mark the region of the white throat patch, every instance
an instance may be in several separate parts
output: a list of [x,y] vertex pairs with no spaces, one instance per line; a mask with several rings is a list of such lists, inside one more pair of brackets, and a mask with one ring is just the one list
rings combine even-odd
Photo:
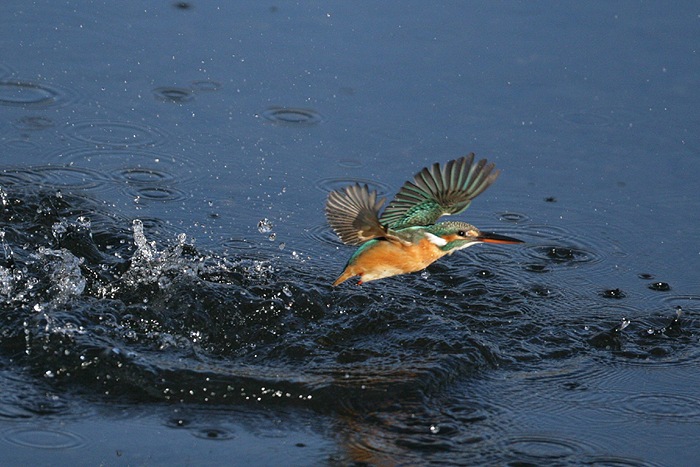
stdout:
[[430,242],[439,247],[445,246],[448,242],[444,239],[431,233],[427,232],[424,233],[425,236]]

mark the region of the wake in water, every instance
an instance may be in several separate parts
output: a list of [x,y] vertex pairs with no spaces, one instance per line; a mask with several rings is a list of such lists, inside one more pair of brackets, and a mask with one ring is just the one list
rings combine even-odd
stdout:
[[60,385],[81,388],[91,387],[106,394],[137,398],[225,403],[247,401],[301,401],[319,406],[336,403],[339,394],[362,401],[382,396],[388,386],[413,398],[424,388],[451,378],[448,374],[482,366],[495,359],[484,345],[470,338],[467,329],[427,338],[422,334],[436,325],[420,305],[390,312],[385,303],[394,297],[378,297],[376,293],[348,295],[332,298],[328,285],[322,285],[299,264],[251,256],[229,257],[198,252],[184,234],[160,240],[169,246],[159,247],[157,241],[149,239],[149,226],[140,220],[129,222],[89,199],[52,192],[3,193],[0,284],[4,324],[0,349],[6,355],[23,362],[32,373]]
[[[643,357],[650,348],[683,346],[685,333],[679,320],[673,340],[662,332],[630,331],[629,321],[606,334],[614,323],[582,314],[576,324],[569,315],[550,313],[559,295],[528,285],[529,278],[541,276],[521,257],[522,271],[504,274],[474,267],[469,276],[454,277],[449,265],[434,265],[429,275],[418,275],[383,286],[334,291],[312,266],[250,250],[240,256],[199,252],[185,234],[162,235],[165,226],[154,220],[127,220],[89,198],[14,187],[15,191],[0,191],[0,245],[0,312],[4,323],[0,340],[0,352],[36,376],[56,385],[128,398],[209,403],[302,403],[321,410],[389,403],[391,399],[418,400],[486,368],[517,366],[542,358],[565,358],[596,349],[626,353],[635,358]],[[540,258],[548,269],[562,266],[560,256]]]

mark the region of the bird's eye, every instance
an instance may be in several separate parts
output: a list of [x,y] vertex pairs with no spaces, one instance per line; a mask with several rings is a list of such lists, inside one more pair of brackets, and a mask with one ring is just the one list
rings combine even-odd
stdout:
[[457,233],[457,235],[461,237],[465,237],[466,236],[466,232],[463,230],[459,230]]

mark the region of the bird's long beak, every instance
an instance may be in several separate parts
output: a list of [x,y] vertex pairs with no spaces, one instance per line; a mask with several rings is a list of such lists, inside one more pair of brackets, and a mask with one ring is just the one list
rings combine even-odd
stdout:
[[492,233],[482,232],[477,238],[478,242],[479,241],[487,243],[502,244],[513,244],[524,243],[524,241],[510,237],[498,234]]

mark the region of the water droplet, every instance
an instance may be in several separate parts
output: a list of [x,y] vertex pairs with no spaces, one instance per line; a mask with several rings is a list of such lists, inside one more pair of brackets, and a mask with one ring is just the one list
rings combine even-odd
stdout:
[[76,220],[77,225],[79,228],[89,230],[91,227],[91,223],[90,218],[89,218],[85,216],[79,216]]
[[603,291],[602,295],[606,298],[613,298],[620,299],[625,297],[625,293],[621,290],[618,288],[614,289],[611,289]]
[[440,430],[440,427],[437,425],[431,425],[429,429],[430,429],[431,434],[438,434]]
[[548,249],[547,254],[550,258],[560,260],[571,260],[575,258],[575,254],[573,249],[560,247],[552,247]]
[[262,218],[258,223],[258,231],[263,234],[271,232],[273,227],[273,223],[268,219],[266,218]]
[[61,221],[63,222],[54,223],[52,227],[52,232],[55,238],[59,239],[60,238],[66,233],[67,229],[67,225],[65,221]]
[[430,277],[430,273],[426,270],[425,270],[421,272],[421,278],[424,279],[424,280],[429,278]]
[[276,239],[276,233],[273,232],[268,235],[268,240],[272,242],[274,242]]
[[669,284],[664,282],[656,282],[649,285],[648,288],[652,290],[659,291],[669,291],[671,288]]

